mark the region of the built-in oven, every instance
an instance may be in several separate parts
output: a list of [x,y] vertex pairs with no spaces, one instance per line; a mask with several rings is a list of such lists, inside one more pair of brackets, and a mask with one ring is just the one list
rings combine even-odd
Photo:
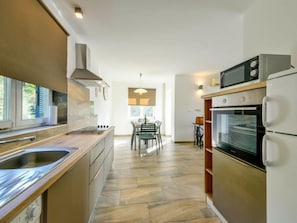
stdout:
[[265,128],[262,123],[262,100],[265,95],[265,89],[263,88],[257,89],[220,96],[218,96],[213,98],[212,119],[212,140],[213,147],[245,162],[251,164],[265,170],[262,160],[262,139],[265,134]]

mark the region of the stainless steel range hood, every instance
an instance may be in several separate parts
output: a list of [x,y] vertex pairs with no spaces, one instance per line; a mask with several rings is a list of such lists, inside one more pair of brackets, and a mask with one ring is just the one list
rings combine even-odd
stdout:
[[92,72],[88,70],[87,65],[88,61],[87,60],[87,45],[85,44],[76,44],[76,68],[71,76],[71,78],[85,86],[90,87],[96,87],[101,86],[103,82],[102,78],[98,76]]

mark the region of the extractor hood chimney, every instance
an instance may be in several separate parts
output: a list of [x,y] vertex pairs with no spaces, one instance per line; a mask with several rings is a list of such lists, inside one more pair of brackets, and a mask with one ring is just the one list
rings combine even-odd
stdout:
[[93,73],[87,69],[87,62],[88,64],[87,57],[87,45],[85,44],[76,44],[76,68],[71,76],[71,79],[73,79],[87,87],[96,87],[101,86],[102,80],[102,78]]

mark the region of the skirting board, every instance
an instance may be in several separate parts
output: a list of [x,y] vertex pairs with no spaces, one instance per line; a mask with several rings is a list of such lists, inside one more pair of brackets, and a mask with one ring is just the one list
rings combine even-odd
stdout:
[[206,201],[207,203],[210,207],[215,213],[222,222],[223,223],[228,223],[228,222],[223,216],[216,208],[214,205],[212,200],[207,197],[206,196]]

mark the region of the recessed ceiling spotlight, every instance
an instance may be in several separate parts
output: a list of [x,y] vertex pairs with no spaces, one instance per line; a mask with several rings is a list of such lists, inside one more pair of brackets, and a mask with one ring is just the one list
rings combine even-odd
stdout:
[[81,8],[79,7],[75,7],[75,14],[77,18],[82,19],[83,17],[83,13]]

